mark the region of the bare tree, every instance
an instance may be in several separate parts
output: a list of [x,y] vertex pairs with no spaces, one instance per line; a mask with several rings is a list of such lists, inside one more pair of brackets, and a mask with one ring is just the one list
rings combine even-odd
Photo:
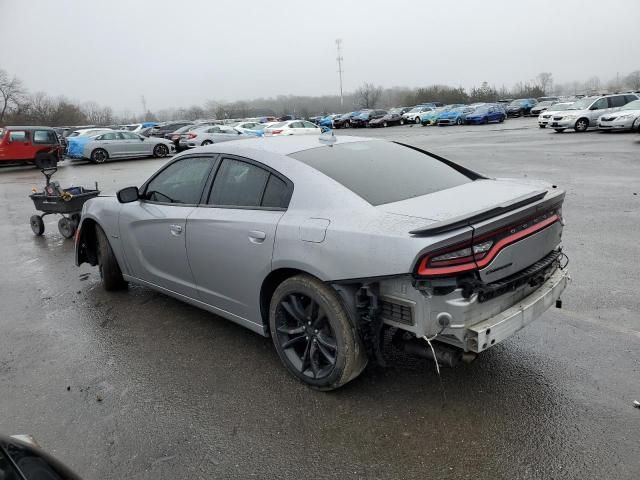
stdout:
[[356,91],[356,96],[358,100],[358,105],[362,108],[375,108],[382,94],[382,88],[366,82]]
[[636,70],[628,74],[625,79],[625,82],[628,87],[634,90],[640,90],[640,70]]
[[540,89],[541,89],[544,95],[551,92],[553,84],[553,77],[552,73],[548,72],[540,72],[537,77],[537,82]]
[[0,105],[1,108],[0,113],[0,123],[2,123],[8,109],[12,106],[17,106],[25,93],[26,93],[21,80],[14,76],[11,79],[9,76],[4,70],[0,70],[0,99],[2,102]]

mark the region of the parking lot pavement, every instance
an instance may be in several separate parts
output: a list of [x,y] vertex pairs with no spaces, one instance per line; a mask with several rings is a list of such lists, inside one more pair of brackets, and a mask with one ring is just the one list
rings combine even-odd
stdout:
[[[640,468],[640,411],[633,408],[633,399],[640,399],[640,302],[638,294],[640,247],[640,136],[636,134],[564,133],[540,130],[533,119],[513,119],[502,125],[450,127],[400,127],[337,132],[388,138],[425,148],[490,176],[542,178],[566,189],[564,242],[574,280],[563,296],[564,309],[553,309],[511,339],[482,354],[474,363],[442,372],[445,402],[432,363],[394,354],[389,369],[371,368],[343,389],[328,394],[312,391],[288,377],[269,341],[225,320],[139,286],[117,294],[102,291],[96,268],[74,266],[72,242],[61,238],[52,219],[47,219],[45,237],[34,238],[27,222],[34,209],[27,196],[32,186],[43,184],[41,174],[33,168],[0,168],[0,331],[0,432],[31,433],[43,446],[88,479],[241,478],[486,478],[495,479],[588,478],[637,479]],[[96,179],[105,193],[142,181],[165,160],[132,160],[96,165],[63,163],[55,178],[63,184],[91,185]]]

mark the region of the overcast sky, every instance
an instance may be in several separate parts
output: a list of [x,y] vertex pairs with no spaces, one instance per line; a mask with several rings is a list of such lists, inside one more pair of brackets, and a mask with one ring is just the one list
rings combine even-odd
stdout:
[[499,86],[532,79],[541,71],[552,72],[557,83],[598,75],[604,81],[640,68],[640,1],[536,0],[461,0],[440,2],[421,0],[319,0],[227,0],[221,1],[169,0],[0,0],[0,68],[20,77],[29,89],[112,106],[116,112],[141,112],[141,94],[152,110],[205,103],[208,98],[227,101],[285,94],[332,94],[338,91],[335,38],[343,38],[344,88],[349,92],[366,80],[383,86],[424,86],[437,83],[469,87],[485,81]]

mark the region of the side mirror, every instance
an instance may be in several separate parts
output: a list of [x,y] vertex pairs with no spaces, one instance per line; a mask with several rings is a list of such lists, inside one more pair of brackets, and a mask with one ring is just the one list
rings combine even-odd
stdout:
[[139,137],[140,139],[140,141],[145,141],[145,138],[143,137]]
[[130,186],[132,187],[127,187],[122,189],[117,192],[117,198],[119,202],[124,204],[133,202],[139,200],[140,196],[139,192],[138,187],[134,186]]

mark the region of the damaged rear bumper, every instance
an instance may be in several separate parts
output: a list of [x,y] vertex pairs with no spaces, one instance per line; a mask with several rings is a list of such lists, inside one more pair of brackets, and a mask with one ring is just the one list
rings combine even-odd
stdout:
[[466,339],[468,350],[479,353],[508,338],[540,316],[557,301],[565,288],[570,278],[566,270],[558,268],[539,288],[516,304],[499,314],[473,325],[467,329]]

